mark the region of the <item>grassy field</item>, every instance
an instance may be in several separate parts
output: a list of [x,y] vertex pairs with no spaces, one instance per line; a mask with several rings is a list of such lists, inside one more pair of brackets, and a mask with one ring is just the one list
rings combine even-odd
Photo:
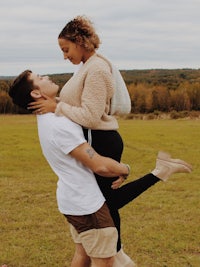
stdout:
[[[132,171],[128,181],[133,180],[151,171],[154,167],[157,151],[162,150],[170,152],[173,156],[182,158],[193,165],[194,171],[190,174],[176,174],[166,183],[160,182],[151,188],[133,202],[121,209],[122,225],[122,238],[125,251],[137,262],[139,267],[200,267],[200,165],[199,161],[200,153],[200,121],[196,120],[125,120],[119,119],[120,129],[125,145],[123,160],[131,165]],[[69,267],[74,248],[64,217],[58,212],[55,194],[57,179],[44,159],[39,146],[35,117],[31,115],[9,115],[0,117],[0,200],[0,267],[4,262],[10,267],[65,267]]]

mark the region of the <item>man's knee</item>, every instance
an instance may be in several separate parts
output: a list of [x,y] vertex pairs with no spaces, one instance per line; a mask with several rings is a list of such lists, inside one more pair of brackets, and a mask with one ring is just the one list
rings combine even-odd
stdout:
[[91,258],[92,262],[92,265],[90,266],[95,267],[112,267],[114,262],[114,258],[112,257],[108,257],[110,258]]
[[86,253],[84,249],[81,244],[76,244],[75,252],[71,263],[71,267],[75,267],[80,266],[86,267],[90,266],[91,261],[89,256]]

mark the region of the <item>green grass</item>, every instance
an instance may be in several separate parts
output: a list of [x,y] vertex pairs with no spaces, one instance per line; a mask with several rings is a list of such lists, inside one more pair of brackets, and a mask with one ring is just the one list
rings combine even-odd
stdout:
[[[125,120],[119,119],[120,129],[125,144],[123,161],[129,163],[132,169],[129,181],[149,172],[154,168],[156,155],[159,150],[169,151],[174,157],[179,157],[191,163],[194,168],[193,174],[176,174],[166,183],[160,182],[151,188],[133,202],[121,209],[122,231],[122,238],[125,251],[137,262],[139,267],[200,267],[200,170],[199,165],[200,147],[199,143],[200,135],[200,120]],[[51,267],[69,266],[73,254],[74,246],[69,233],[68,226],[64,218],[58,211],[55,194],[57,178],[46,162],[41,152],[37,136],[36,119],[31,115],[8,115],[0,117],[0,206],[0,267],[4,262],[10,267]]]

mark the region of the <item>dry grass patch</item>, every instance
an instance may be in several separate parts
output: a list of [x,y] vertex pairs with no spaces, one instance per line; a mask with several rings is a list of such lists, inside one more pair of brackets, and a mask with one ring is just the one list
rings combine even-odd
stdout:
[[[200,261],[199,225],[200,217],[199,207],[200,199],[200,179],[199,157],[200,153],[199,139],[200,135],[200,126],[199,121],[191,120],[171,120],[159,121],[127,120],[119,119],[120,131],[123,137],[125,145],[123,160],[132,166],[132,175],[128,180],[132,180],[152,170],[155,163],[155,158],[158,150],[166,150],[176,157],[180,157],[193,164],[194,170],[192,174],[176,174],[166,183],[158,183],[141,196],[121,210],[122,220],[122,237],[125,251],[142,267],[200,267]],[[0,215],[0,232],[1,236],[0,249],[0,267],[4,262],[10,267],[50,267],[65,266],[69,266],[74,247],[64,217],[58,212],[55,193],[57,179],[46,162],[41,152],[38,140],[35,116],[29,115],[8,115],[0,117],[1,130],[0,135],[1,140],[0,159],[0,202],[1,206]]]

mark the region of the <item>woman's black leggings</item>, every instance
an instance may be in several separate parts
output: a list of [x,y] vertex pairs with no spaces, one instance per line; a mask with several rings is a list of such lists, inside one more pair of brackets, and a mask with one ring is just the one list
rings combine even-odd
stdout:
[[[161,180],[153,175],[154,174],[149,173],[143,177],[136,180],[132,182],[126,184],[117,189],[113,190],[111,187],[113,181],[119,177],[111,178],[103,177],[96,174],[95,175],[98,184],[105,198],[115,225],[118,231],[118,236],[117,252],[121,249],[120,224],[120,217],[118,209],[122,208],[125,205],[137,197],[146,190],[153,185]],[[106,131],[98,130],[91,130],[92,142],[92,146],[96,152],[103,156],[109,157],[116,160],[116,161],[120,162],[123,149],[123,143],[122,139],[120,135],[117,131],[113,130]],[[88,140],[88,129],[83,129],[86,140]]]

